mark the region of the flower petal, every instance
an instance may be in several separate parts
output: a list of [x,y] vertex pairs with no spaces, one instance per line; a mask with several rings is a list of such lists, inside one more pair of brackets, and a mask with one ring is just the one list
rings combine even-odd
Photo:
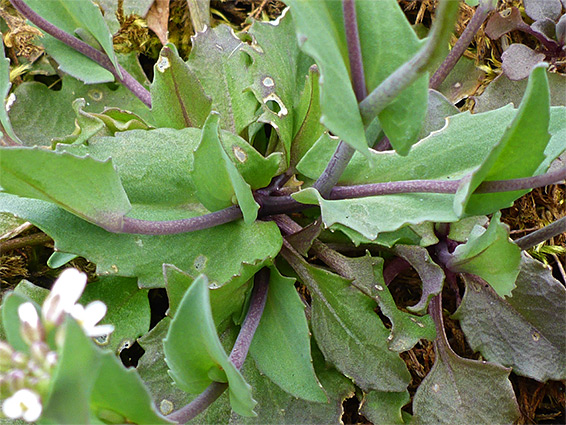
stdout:
[[83,292],[87,281],[87,275],[75,269],[70,268],[63,271],[59,277],[55,282],[50,293],[46,299],[43,305],[44,318],[49,322],[54,323],[58,322],[63,312],[69,312],[73,307]]
[[31,302],[25,302],[18,307],[18,315],[21,322],[28,323],[31,327],[35,329],[39,328],[39,316],[35,307]]
[[100,325],[89,328],[85,328],[84,330],[87,336],[92,337],[98,337],[105,336],[111,334],[114,330],[114,326],[110,324],[103,324],[105,325]]
[[38,394],[28,389],[21,389],[5,400],[2,406],[3,413],[9,418],[14,419],[22,418],[29,422],[35,421],[40,417],[42,410],[41,400]]
[[85,311],[85,322],[90,324],[95,325],[104,317],[107,311],[107,306],[101,301],[96,300],[90,303],[86,306]]

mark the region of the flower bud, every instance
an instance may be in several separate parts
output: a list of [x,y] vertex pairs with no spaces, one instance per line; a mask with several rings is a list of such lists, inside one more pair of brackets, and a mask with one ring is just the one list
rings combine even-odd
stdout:
[[5,371],[9,370],[12,366],[12,356],[14,352],[13,348],[7,343],[3,341],[0,341],[0,371]]
[[42,342],[36,342],[31,345],[30,350],[30,356],[32,360],[38,364],[43,366],[46,361],[46,357],[50,350],[47,344],[41,341]]
[[26,377],[24,371],[17,369],[12,369],[6,376],[7,381],[8,381],[11,393],[14,393],[23,388],[24,388],[25,384]]
[[28,356],[26,354],[19,352],[14,352],[12,355],[12,367],[14,367],[24,369],[27,367],[28,360]]
[[31,302],[22,303],[18,308],[18,313],[21,323],[20,331],[25,342],[30,345],[37,341],[43,341],[45,333],[39,318],[37,311]]

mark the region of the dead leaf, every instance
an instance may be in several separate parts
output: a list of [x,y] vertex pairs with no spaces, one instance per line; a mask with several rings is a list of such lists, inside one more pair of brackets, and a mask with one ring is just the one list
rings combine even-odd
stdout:
[[168,31],[169,9],[169,0],[155,0],[148,12],[146,18],[148,26],[158,37],[162,44],[165,45],[168,41]]

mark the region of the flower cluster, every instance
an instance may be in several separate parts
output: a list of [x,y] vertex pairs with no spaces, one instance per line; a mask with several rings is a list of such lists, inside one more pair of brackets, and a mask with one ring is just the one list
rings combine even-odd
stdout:
[[87,280],[86,275],[75,269],[66,269],[56,281],[50,293],[43,303],[40,315],[32,302],[22,303],[18,308],[21,337],[29,348],[29,353],[18,352],[5,342],[0,341],[0,399],[4,400],[2,404],[2,413],[7,417],[13,419],[23,419],[29,422],[36,421],[41,415],[43,408],[41,401],[42,395],[46,394],[53,371],[57,363],[57,352],[51,350],[47,342],[47,335],[54,330],[56,344],[60,347],[62,343],[62,325],[67,314],[73,317],[82,327],[86,335],[93,337],[107,335],[113,331],[113,325],[97,325],[106,313],[106,305],[100,301],[95,301],[84,307],[77,302],[84,290]]

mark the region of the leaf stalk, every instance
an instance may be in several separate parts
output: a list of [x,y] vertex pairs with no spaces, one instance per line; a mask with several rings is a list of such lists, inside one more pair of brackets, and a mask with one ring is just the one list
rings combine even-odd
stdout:
[[[260,321],[266,303],[269,285],[270,271],[268,268],[263,268],[254,276],[254,285],[247,314],[242,325],[239,333],[229,357],[229,359],[237,369],[241,369],[246,357],[254,335]],[[229,386],[225,383],[213,382],[198,396],[192,401],[177,411],[167,416],[168,419],[181,423],[185,423],[192,419],[202,412],[220,396]]]
[[147,106],[151,109],[151,96],[149,91],[121,66],[116,69],[107,55],[57,27],[39,15],[22,0],[10,0],[13,6],[26,18],[40,29],[91,59],[107,70],[112,73],[115,78],[127,88]]

